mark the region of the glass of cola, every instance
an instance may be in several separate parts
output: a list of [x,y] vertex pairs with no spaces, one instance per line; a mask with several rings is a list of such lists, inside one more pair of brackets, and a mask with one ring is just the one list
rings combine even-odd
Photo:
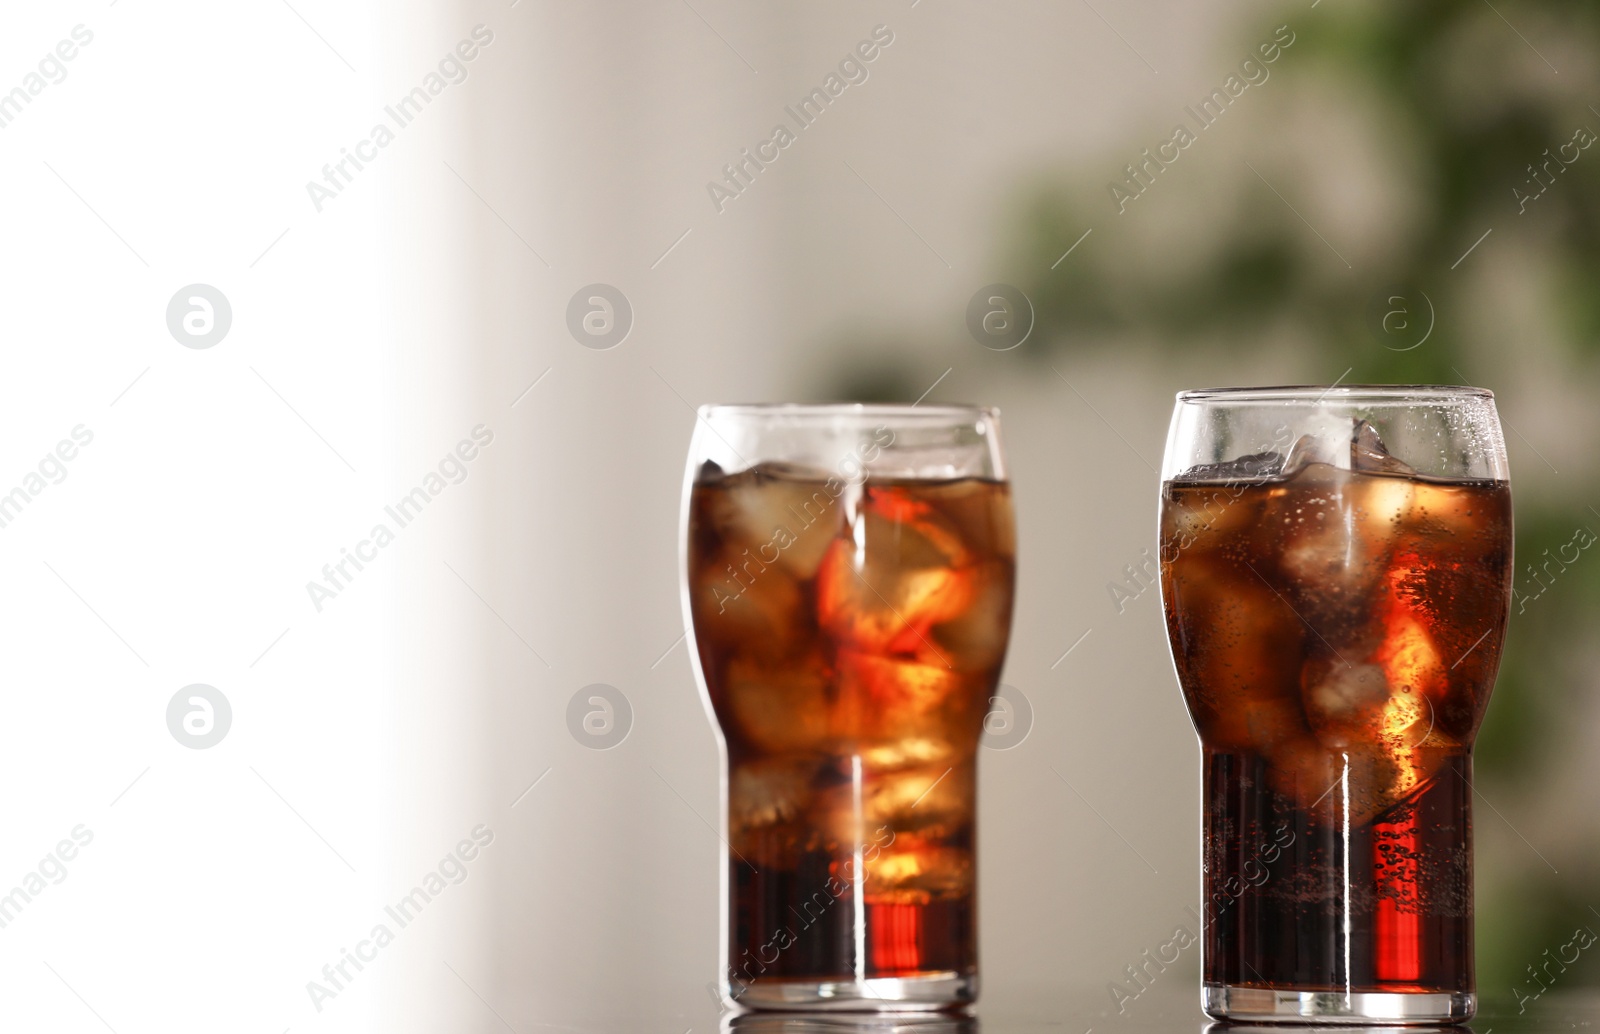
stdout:
[[968,1002],[976,997],[975,848],[976,749],[1008,646],[1014,583],[1014,523],[995,410],[968,406],[784,405],[707,406],[699,410],[687,468],[683,516],[684,602],[697,677],[722,746],[724,761],[723,954],[716,990],[727,1004],[768,1009],[925,1010]]
[[1239,1021],[1453,1023],[1473,1015],[1472,747],[1499,665],[1512,587],[1512,511],[1504,444],[1492,394],[1482,389],[1432,386],[1219,388],[1179,393],[1165,453],[1160,521],[1162,599],[1177,674],[1202,746],[1203,1008],[1214,1017]]

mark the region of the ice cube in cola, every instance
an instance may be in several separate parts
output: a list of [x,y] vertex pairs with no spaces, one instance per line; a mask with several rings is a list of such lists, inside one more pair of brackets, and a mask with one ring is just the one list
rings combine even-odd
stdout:
[[729,766],[730,986],[734,996],[753,983],[976,973],[974,862],[975,753],[985,711],[996,689],[1009,631],[1014,575],[1013,521],[1008,485],[985,479],[920,480],[867,477],[850,481],[785,465],[761,464],[731,475],[708,465],[691,488],[688,567],[691,610],[704,679],[727,746]]
[[1343,441],[1301,439],[1284,459],[1259,455],[1194,469],[1163,485],[1161,552],[1164,607],[1179,678],[1202,742],[1204,764],[1205,983],[1240,987],[1410,992],[1472,987],[1471,746],[1497,668],[1509,601],[1511,496],[1504,480],[1438,480],[1418,474],[1387,452],[1372,426],[1357,421]]

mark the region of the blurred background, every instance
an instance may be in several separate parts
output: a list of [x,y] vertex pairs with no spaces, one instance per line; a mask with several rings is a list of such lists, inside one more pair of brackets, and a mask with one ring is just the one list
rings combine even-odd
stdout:
[[[1096,1023],[1125,967],[1170,937],[1198,896],[1198,756],[1148,577],[1161,452],[1174,391],[1223,383],[1446,382],[1492,387],[1508,433],[1516,503],[1518,591],[1501,677],[1479,742],[1477,856],[1480,993],[1491,1001],[1533,992],[1527,968],[1600,919],[1600,698],[1595,663],[1600,560],[1570,545],[1596,535],[1600,298],[1600,11],[1574,2],[992,3],[487,2],[111,3],[9,8],[0,37],[0,182],[6,194],[0,456],[6,703],[0,890],[19,886],[0,927],[0,1016],[47,1030],[676,1030],[711,1025],[718,919],[718,753],[686,659],[678,584],[679,500],[694,407],[707,402],[826,399],[972,401],[1001,407],[1019,515],[1019,597],[1006,681],[1032,705],[1027,739],[981,758],[980,891],[985,1015],[1038,1007]],[[610,687],[622,737],[604,749],[569,716],[597,684]],[[402,925],[388,910],[430,879],[441,889]],[[1587,955],[1559,976],[1564,988],[1600,981]],[[1163,979],[1192,988],[1199,962],[1192,951]],[[862,40],[879,42],[874,59],[841,67]],[[982,319],[998,295],[1015,330]]]

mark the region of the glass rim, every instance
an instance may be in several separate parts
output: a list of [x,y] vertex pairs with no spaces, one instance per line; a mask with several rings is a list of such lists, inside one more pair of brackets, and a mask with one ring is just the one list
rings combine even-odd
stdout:
[[750,416],[814,418],[828,418],[844,416],[905,419],[914,417],[980,419],[995,420],[1000,416],[998,407],[966,403],[944,403],[925,405],[918,403],[832,403],[765,402],[761,403],[725,403],[705,404],[697,407],[697,416],[708,419],[719,416]]
[[1177,393],[1176,399],[1179,404],[1211,401],[1321,403],[1330,399],[1347,402],[1374,401],[1442,401],[1472,399],[1495,399],[1490,389],[1462,385],[1372,384],[1336,385],[1286,385],[1243,387],[1219,387],[1185,390]]

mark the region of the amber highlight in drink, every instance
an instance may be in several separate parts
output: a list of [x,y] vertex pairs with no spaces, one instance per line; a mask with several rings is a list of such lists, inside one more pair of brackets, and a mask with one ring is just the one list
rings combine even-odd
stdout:
[[976,972],[974,821],[976,748],[1007,645],[1013,594],[1015,533],[1008,485],[976,477],[941,480],[831,476],[767,462],[731,475],[710,462],[701,467],[690,494],[687,555],[689,602],[702,676],[728,751],[729,924],[727,992],[732,999],[785,982],[847,984],[884,978],[969,977]]
[[1163,600],[1176,667],[1203,749],[1204,983],[1210,988],[1331,992],[1326,1008],[1338,1014],[1351,992],[1467,995],[1472,991],[1471,746],[1493,685],[1507,619],[1511,570],[1511,502],[1505,480],[1424,478],[1387,455],[1370,426],[1356,424],[1347,458],[1300,443],[1287,459],[1270,453],[1191,471],[1164,484],[1161,523]]

